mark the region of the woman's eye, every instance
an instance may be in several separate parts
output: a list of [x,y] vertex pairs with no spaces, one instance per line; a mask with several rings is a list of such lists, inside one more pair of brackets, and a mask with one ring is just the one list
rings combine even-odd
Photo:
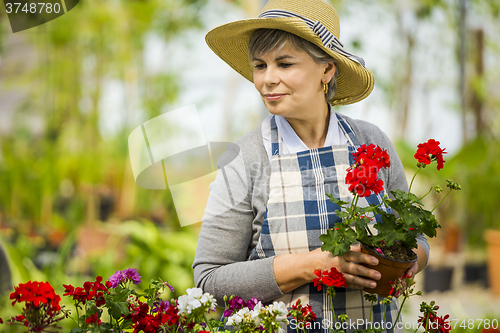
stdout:
[[256,69],[261,70],[259,69],[264,69],[266,65],[264,64],[257,64],[253,67]]
[[289,67],[293,65],[290,63],[280,63],[280,66],[284,68],[288,68]]

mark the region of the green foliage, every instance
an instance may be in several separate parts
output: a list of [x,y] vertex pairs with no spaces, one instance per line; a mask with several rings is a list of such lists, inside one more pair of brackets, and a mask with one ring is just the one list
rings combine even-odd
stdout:
[[337,223],[338,228],[332,229],[328,229],[326,234],[322,234],[319,238],[323,243],[321,247],[322,251],[327,251],[331,252],[335,256],[342,255],[350,250],[350,245],[356,241],[356,232],[350,228],[348,224],[342,223]]
[[500,229],[500,221],[497,216],[498,208],[498,199],[500,196],[500,158],[500,140],[496,139],[488,139],[480,137],[463,146],[461,150],[447,162],[447,173],[452,175],[462,186],[462,194],[453,198],[451,204],[455,209],[449,213],[457,217],[462,221],[466,239],[469,246],[475,248],[481,248],[485,246],[483,235],[484,231],[489,228]]
[[101,275],[106,279],[116,271],[128,268],[136,268],[142,277],[143,281],[160,278],[167,279],[170,284],[175,286],[176,290],[173,296],[182,295],[186,289],[194,286],[193,273],[191,266],[194,260],[197,242],[197,232],[191,228],[185,227],[178,231],[166,230],[160,228],[150,221],[126,221],[117,226],[114,230],[116,236],[127,241],[118,247],[123,253],[122,258],[116,258],[116,249],[110,249],[99,256],[92,258],[90,264],[95,275]]

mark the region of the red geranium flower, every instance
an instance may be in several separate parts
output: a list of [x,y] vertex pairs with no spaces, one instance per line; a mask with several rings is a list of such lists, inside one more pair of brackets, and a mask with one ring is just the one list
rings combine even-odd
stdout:
[[346,184],[349,185],[349,191],[356,194],[360,197],[366,197],[372,194],[371,192],[378,194],[383,190],[383,181],[379,179],[377,174],[378,170],[375,166],[367,164],[363,164],[353,168],[349,168],[346,177]]
[[76,287],[76,288],[71,285],[63,285],[65,288],[65,294],[62,296],[71,296],[73,300],[84,305],[87,301],[94,300],[97,306],[101,306],[105,304],[104,294],[109,293],[108,289],[111,287],[111,283],[107,282],[103,285],[101,276],[97,276],[95,282],[88,281],[84,283],[83,287]]
[[383,190],[383,181],[379,179],[377,174],[380,169],[390,167],[390,158],[387,151],[373,144],[368,146],[365,144],[360,146],[354,154],[353,152],[354,161],[354,165],[347,170],[346,183],[349,187],[349,191],[361,197],[368,197],[372,192],[378,194]]
[[314,274],[319,277],[313,279],[314,286],[320,291],[323,284],[329,287],[333,286],[334,287],[348,287],[347,283],[346,283],[344,275],[338,271],[335,267],[331,267],[330,271],[326,271],[322,272],[319,270],[314,270]]
[[288,311],[288,316],[295,318],[298,322],[302,323],[311,322],[315,321],[317,318],[316,314],[312,311],[312,307],[308,304],[304,306],[301,304],[301,300],[299,299],[298,299],[295,304],[292,305],[292,309]]
[[98,323],[96,324],[101,325],[101,321],[99,317],[98,318],[97,314],[93,314],[88,318],[87,317],[86,322],[87,324]]
[[418,148],[414,156],[418,161],[418,162],[423,164],[428,165],[435,160],[437,161],[437,170],[442,169],[444,163],[443,154],[446,154],[445,149],[441,149],[439,146],[440,142],[433,139],[429,139],[426,143],[422,143],[417,146]]
[[356,153],[353,153],[355,163],[361,165],[366,164],[377,167],[377,171],[381,169],[390,167],[390,158],[387,151],[378,146],[371,144],[368,146],[365,144],[358,148]]

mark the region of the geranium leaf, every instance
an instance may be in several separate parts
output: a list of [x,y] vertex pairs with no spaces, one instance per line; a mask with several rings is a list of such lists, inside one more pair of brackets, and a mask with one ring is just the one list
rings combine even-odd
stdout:
[[321,250],[331,252],[335,256],[342,255],[346,253],[350,250],[350,246],[356,239],[356,233],[350,227],[345,225],[345,223],[337,223],[335,229],[328,229],[326,234],[320,235],[319,239],[324,243],[321,247]]
[[376,229],[382,234],[384,235],[384,240],[387,246],[391,246],[394,242],[394,241],[398,239],[398,233],[396,229],[396,219],[394,215],[383,215],[382,218],[382,222],[375,224],[374,227]]
[[332,202],[342,207],[343,206],[349,204],[348,202],[343,201],[339,199],[338,199],[331,194],[326,194],[330,200]]
[[122,317],[122,315],[125,316],[129,314],[128,305],[126,302],[117,302],[113,304],[112,304],[110,309],[110,313],[114,319],[118,320],[118,319]]

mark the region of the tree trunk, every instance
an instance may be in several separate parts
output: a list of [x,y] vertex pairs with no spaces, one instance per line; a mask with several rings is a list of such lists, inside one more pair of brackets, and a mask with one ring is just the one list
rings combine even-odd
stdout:
[[485,134],[486,126],[484,118],[484,100],[484,88],[482,84],[484,76],[484,30],[481,28],[474,31],[475,40],[476,44],[476,52],[474,61],[475,73],[474,84],[472,88],[472,96],[471,105],[475,120],[476,137]]

